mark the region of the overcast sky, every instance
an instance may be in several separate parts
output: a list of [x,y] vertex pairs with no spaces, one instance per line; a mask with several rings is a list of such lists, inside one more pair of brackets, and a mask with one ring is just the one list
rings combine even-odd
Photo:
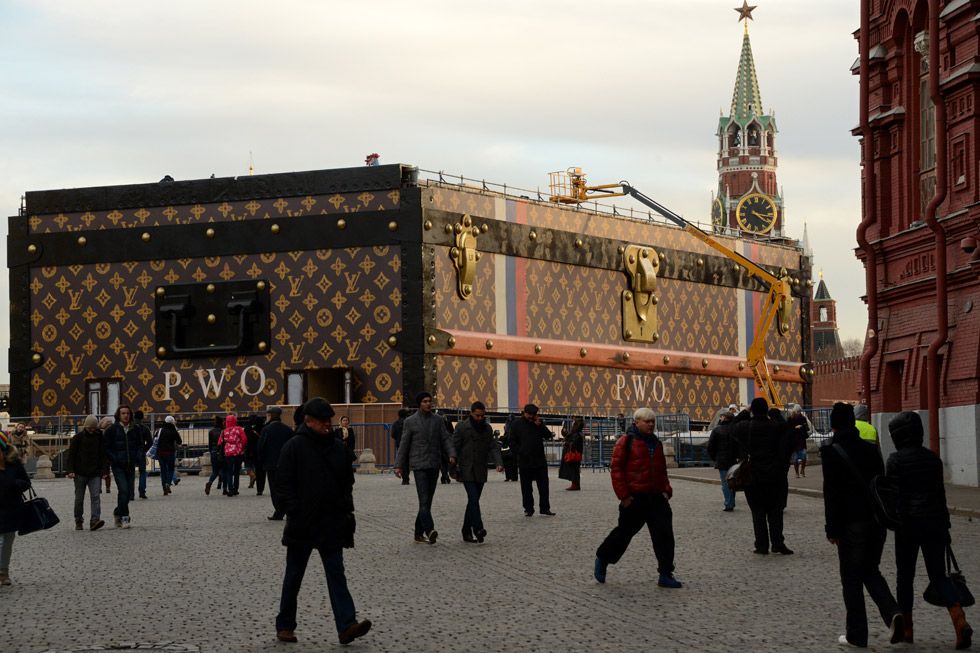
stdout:
[[[167,173],[178,180],[247,174],[251,150],[257,174],[361,165],[367,153],[380,152],[382,163],[402,163],[525,188],[547,187],[549,171],[581,166],[594,184],[625,180],[689,219],[709,221],[711,191],[717,184],[715,132],[720,109],[729,112],[743,35],[734,0],[499,0],[495,2],[360,0],[171,0],[167,2],[28,0],[0,0],[0,145],[0,208],[15,216],[24,191],[157,181]],[[837,304],[841,338],[864,337],[863,270],[853,253],[860,214],[859,147],[850,131],[858,122],[858,80],[849,70],[857,56],[858,3],[853,0],[757,0],[749,28],[763,104],[774,109],[778,126],[779,182],[785,193],[788,235],[800,238],[806,218],[815,259]],[[0,361],[0,378],[7,378],[6,343]],[[9,342],[9,323],[0,324],[1,342]],[[0,294],[7,295],[8,275],[2,275]]]

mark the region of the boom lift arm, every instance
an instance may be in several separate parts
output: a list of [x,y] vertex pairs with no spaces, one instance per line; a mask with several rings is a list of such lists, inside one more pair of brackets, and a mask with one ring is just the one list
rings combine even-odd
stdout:
[[[777,277],[744,256],[726,247],[708,234],[639,191],[626,182],[586,188],[590,192],[597,192],[607,197],[628,195],[665,217],[705,244],[721,253],[746,269],[749,275],[757,278],[767,290],[763,312],[755,328],[753,339],[747,351],[747,362],[757,386],[772,407],[782,407],[782,403],[770,374],[765,354],[765,337],[775,320],[778,334],[785,336],[788,332],[792,301],[791,281],[788,275]],[[611,192],[620,187],[623,192]]]

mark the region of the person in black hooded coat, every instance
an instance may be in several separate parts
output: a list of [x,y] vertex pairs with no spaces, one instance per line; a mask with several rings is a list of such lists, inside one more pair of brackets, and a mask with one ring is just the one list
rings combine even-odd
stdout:
[[870,502],[861,498],[867,496],[869,482],[876,476],[884,473],[884,466],[876,445],[863,440],[855,425],[854,411],[851,405],[838,402],[832,409],[830,421],[834,434],[829,445],[822,448],[824,502],[825,506],[826,536],[829,542],[837,547],[841,583],[846,613],[846,634],[839,639],[840,644],[864,647],[868,645],[868,627],[864,593],[865,588],[878,608],[881,618],[891,629],[890,643],[898,643],[904,639],[904,618],[895,599],[879,569],[880,561],[886,538],[886,530],[875,521]]
[[912,610],[914,598],[913,584],[918,554],[920,549],[930,582],[934,585],[949,611],[956,630],[956,649],[970,647],[972,628],[967,623],[954,586],[946,575],[945,552],[951,541],[949,513],[946,502],[942,460],[933,452],[922,446],[924,432],[919,414],[909,411],[904,411],[895,416],[887,425],[896,450],[889,456],[886,467],[887,476],[896,478],[899,490],[898,508],[902,523],[895,534],[895,549],[897,573],[897,600],[905,618],[906,641],[912,642]]

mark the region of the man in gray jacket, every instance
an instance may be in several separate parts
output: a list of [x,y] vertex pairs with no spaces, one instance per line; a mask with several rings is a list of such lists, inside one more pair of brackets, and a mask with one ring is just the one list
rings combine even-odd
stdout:
[[401,442],[397,453],[394,473],[399,479],[410,470],[413,472],[419,503],[419,508],[415,524],[415,542],[434,544],[438,536],[431,514],[431,506],[435,489],[439,478],[441,460],[443,451],[448,455],[451,466],[456,464],[456,451],[453,445],[451,436],[442,417],[435,415],[432,410],[432,398],[428,392],[421,392],[415,398],[420,410],[405,420],[403,428]]

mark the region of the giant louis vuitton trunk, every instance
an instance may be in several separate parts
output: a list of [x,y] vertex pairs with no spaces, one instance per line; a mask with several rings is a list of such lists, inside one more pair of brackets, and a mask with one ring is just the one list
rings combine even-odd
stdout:
[[[466,407],[477,398],[495,409],[515,408],[530,400],[542,406],[599,414],[623,412],[641,404],[704,419],[718,406],[750,400],[755,390],[743,360],[764,293],[755,278],[678,228],[456,184],[423,180],[411,166],[390,165],[284,174],[26,193],[26,210],[9,220],[8,254],[11,282],[11,406],[13,414],[98,414],[123,401],[146,412],[198,413],[256,411],[271,403],[295,403],[316,394],[338,402],[410,403],[416,392],[428,389],[441,406]],[[726,239],[725,243],[776,273],[786,269],[798,289],[787,337],[767,336],[770,367],[784,402],[807,403],[809,268],[798,247],[769,242]]]

